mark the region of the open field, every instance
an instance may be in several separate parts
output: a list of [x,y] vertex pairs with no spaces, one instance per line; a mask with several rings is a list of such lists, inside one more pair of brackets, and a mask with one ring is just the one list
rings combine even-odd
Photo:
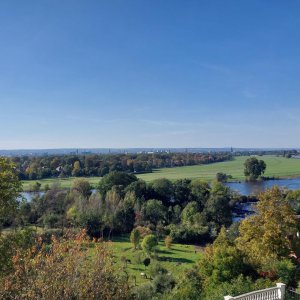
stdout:
[[[244,157],[237,157],[233,160],[229,161],[211,164],[171,168],[166,168],[153,171],[153,173],[141,174],[138,177],[146,181],[150,181],[159,178],[167,178],[171,180],[174,180],[182,178],[191,178],[189,179],[200,178],[209,181],[213,180],[217,172],[222,172],[232,176],[234,180],[245,180],[243,164],[248,157],[242,156]],[[270,176],[286,178],[287,177],[300,177],[300,159],[288,159],[283,157],[269,156],[263,156],[257,158],[264,160],[267,166],[265,176]]]
[[[23,190],[26,191],[30,190],[32,185],[36,182],[42,183],[41,184],[41,189],[43,190],[46,185],[52,186],[50,185],[56,182],[59,183],[62,189],[66,189],[70,188],[75,177],[70,177],[68,178],[53,178],[38,180],[26,180],[22,181]],[[89,178],[84,178],[87,179],[90,183],[94,188],[101,179],[101,177],[87,177]]]
[[[172,245],[171,249],[166,248],[163,242],[159,242],[158,251],[157,250],[158,257],[157,259],[159,263],[171,273],[172,273],[174,277],[179,279],[179,276],[182,276],[184,271],[192,267],[192,265],[200,259],[203,254],[197,250],[195,254],[195,248],[193,245],[175,244]],[[133,250],[133,246],[130,242],[128,236],[124,236],[113,239],[112,247],[115,258],[116,264],[122,267],[126,266],[125,270],[126,270],[131,277],[135,276],[138,284],[145,282],[150,279],[145,279],[141,277],[140,273],[143,272],[149,276],[148,270],[150,266],[149,265],[146,269],[142,262],[145,256],[142,250]],[[127,259],[132,262],[126,264],[122,261],[122,257]],[[141,258],[141,263],[138,262],[139,255]],[[151,259],[151,260],[153,264],[153,259]]]
[[[136,175],[140,178],[148,182],[158,178],[167,178],[171,180],[174,180],[182,178],[188,178],[193,179],[198,178],[209,181],[213,180],[217,172],[222,172],[233,176],[233,180],[244,180],[245,178],[243,172],[244,168],[243,166],[244,162],[248,157],[242,156],[244,157],[237,157],[233,160],[229,161],[211,164],[170,168],[164,168],[155,170],[151,173],[142,174]],[[265,176],[272,176],[284,178],[291,177],[300,177],[300,159],[288,159],[283,157],[269,156],[258,157],[264,160],[267,165]],[[54,181],[59,181],[62,188],[70,188],[74,177],[69,178],[61,179],[48,179],[38,180],[42,185],[42,190],[46,184],[51,185]],[[95,187],[101,178],[99,177],[91,177],[86,179]],[[23,190],[29,190],[31,186],[36,180],[32,181],[23,181]]]

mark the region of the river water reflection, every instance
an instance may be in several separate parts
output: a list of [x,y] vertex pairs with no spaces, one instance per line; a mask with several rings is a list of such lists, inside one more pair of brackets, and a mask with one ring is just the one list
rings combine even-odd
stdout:
[[300,189],[300,178],[292,178],[290,179],[268,180],[267,181],[247,182],[236,182],[226,183],[226,186],[230,187],[233,190],[237,191],[242,195],[256,195],[265,190],[268,188],[270,188],[275,185],[278,185],[279,187],[286,188],[290,190],[295,190]]

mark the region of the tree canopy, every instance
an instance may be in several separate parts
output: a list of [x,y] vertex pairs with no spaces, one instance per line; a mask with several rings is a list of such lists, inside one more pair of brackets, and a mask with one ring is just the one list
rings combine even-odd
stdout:
[[245,176],[249,177],[250,180],[255,180],[265,172],[266,166],[265,162],[263,160],[259,160],[255,157],[251,157],[247,159],[244,164],[244,172]]
[[0,230],[2,224],[4,220],[15,214],[17,207],[18,203],[17,198],[21,191],[21,184],[16,173],[14,164],[9,161],[8,159],[0,157]]
[[297,224],[295,215],[293,210],[284,196],[283,192],[276,185],[274,187],[260,194],[256,208],[258,213],[243,220],[239,228],[240,234],[237,240],[238,248],[245,253],[251,263],[261,266],[271,260],[286,257],[292,252],[292,245],[290,237],[295,236],[297,231]]

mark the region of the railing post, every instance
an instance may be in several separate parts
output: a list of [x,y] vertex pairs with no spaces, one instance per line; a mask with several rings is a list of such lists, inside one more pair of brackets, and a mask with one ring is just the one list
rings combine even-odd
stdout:
[[285,293],[285,289],[286,285],[282,283],[277,283],[276,285],[279,291],[279,296],[280,298],[278,299],[284,300]]
[[235,299],[231,296],[224,296],[224,300],[233,300]]

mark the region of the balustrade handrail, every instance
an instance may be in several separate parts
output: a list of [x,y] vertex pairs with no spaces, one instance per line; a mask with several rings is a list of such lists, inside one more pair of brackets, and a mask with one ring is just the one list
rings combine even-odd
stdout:
[[278,287],[271,287],[273,288],[269,288],[255,291],[251,292],[241,295],[234,297],[232,298],[235,300],[243,299],[245,297],[259,294],[268,292],[277,291],[278,293]]
[[231,296],[225,296],[224,299],[227,300],[280,300],[284,299],[285,288],[285,284],[279,283],[278,283],[276,287],[273,287],[265,289],[255,291],[251,292],[241,295],[233,297]]

